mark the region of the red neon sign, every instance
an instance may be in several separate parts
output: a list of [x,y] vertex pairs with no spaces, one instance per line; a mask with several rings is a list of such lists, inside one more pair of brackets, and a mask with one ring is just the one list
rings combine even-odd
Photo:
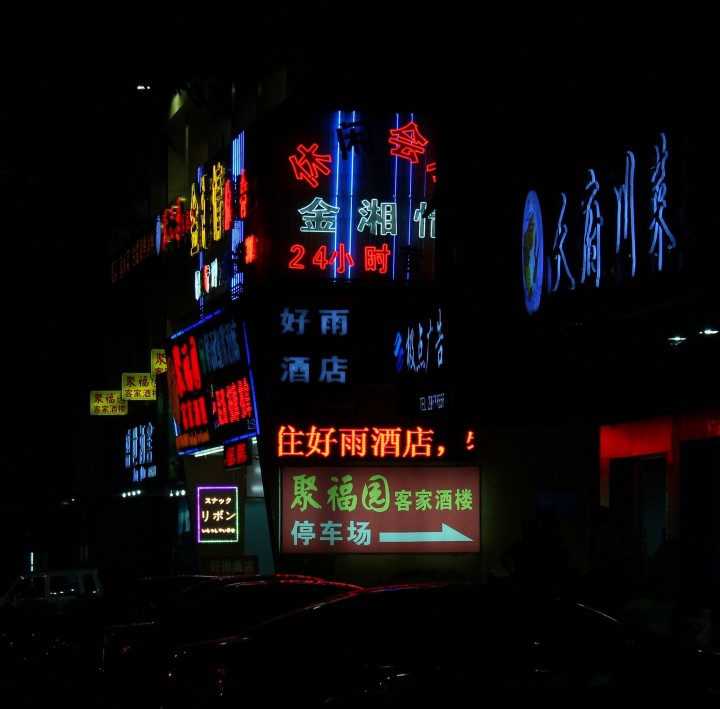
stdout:
[[424,155],[426,146],[429,142],[420,132],[418,127],[415,122],[410,121],[404,126],[398,129],[390,129],[390,137],[388,141],[393,147],[390,151],[391,155],[403,158],[413,163],[417,163],[419,159],[418,155]]
[[317,143],[313,143],[309,148],[301,144],[297,146],[297,152],[301,155],[292,155],[288,158],[293,168],[296,179],[300,181],[305,180],[314,188],[319,186],[318,178],[319,174],[327,176],[331,171],[327,164],[333,162],[330,154],[317,154],[319,147]]
[[434,430],[418,427],[414,429],[368,427],[350,428],[318,427],[312,424],[306,432],[289,425],[283,425],[278,428],[277,439],[277,453],[279,458],[322,458],[339,457],[391,459],[432,459],[441,458],[445,452],[445,446],[434,442]]

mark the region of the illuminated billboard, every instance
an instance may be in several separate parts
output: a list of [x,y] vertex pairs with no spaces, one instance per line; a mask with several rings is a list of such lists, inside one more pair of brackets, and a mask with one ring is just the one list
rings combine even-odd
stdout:
[[248,438],[259,433],[254,384],[246,333],[245,324],[227,312],[217,311],[187,329],[173,335],[167,348],[168,356],[167,383],[174,424],[177,450],[183,454]]
[[109,416],[126,415],[128,412],[128,405],[126,400],[122,398],[123,394],[122,390],[94,390],[90,392],[90,415],[95,416]]
[[197,488],[197,543],[235,543],[239,541],[241,520],[239,512],[239,495],[237,486],[209,486]]
[[285,467],[281,474],[280,552],[288,554],[387,553],[476,553],[480,551],[480,476],[478,467],[344,467]]

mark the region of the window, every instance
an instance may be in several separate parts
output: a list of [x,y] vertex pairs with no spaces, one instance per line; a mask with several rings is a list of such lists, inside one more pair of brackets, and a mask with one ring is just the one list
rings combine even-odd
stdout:
[[42,600],[44,596],[44,578],[40,577],[32,577],[30,578],[20,579],[17,584],[13,595],[15,600]]
[[51,596],[62,595],[60,596],[79,595],[80,590],[79,581],[79,577],[75,574],[66,574],[68,575],[52,576],[51,575],[49,588]]
[[97,594],[98,590],[95,580],[94,576],[90,574],[83,574],[83,578],[84,590],[85,594],[93,595]]

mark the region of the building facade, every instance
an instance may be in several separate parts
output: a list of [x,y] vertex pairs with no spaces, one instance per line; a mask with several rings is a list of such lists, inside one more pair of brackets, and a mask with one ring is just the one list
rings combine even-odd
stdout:
[[[108,381],[93,385],[89,428],[98,441],[105,477],[89,557],[138,572],[198,570],[214,572],[305,571],[361,583],[420,577],[489,579],[503,575],[499,556],[519,535],[522,519],[551,509],[565,542],[569,566],[586,575],[596,509],[604,505],[616,515],[629,593],[646,593],[695,607],[716,590],[720,573],[720,539],[715,518],[719,440],[717,239],[712,230],[705,128],[672,111],[647,109],[632,119],[596,120],[569,136],[560,127],[522,122],[493,144],[479,141],[466,120],[472,98],[442,101],[463,82],[450,76],[430,92],[421,80],[370,96],[353,77],[325,76],[333,89],[320,97],[308,93],[321,68],[310,52],[303,61],[274,65],[251,82],[223,71],[174,93],[158,147],[166,165],[146,172],[145,218],[115,242],[109,270],[112,312],[132,328],[107,361]],[[678,557],[656,571],[666,551]]]

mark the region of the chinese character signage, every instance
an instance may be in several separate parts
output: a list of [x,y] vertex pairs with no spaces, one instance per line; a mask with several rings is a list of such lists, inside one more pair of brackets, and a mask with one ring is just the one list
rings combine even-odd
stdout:
[[150,421],[127,429],[125,437],[125,468],[131,472],[133,483],[140,483],[146,479],[156,477],[157,473],[154,452],[154,441],[155,427]]
[[390,402],[394,414],[400,413],[407,420],[433,426],[449,422],[453,412],[453,333],[457,328],[453,321],[453,308],[448,307],[429,284],[418,284],[405,288],[349,284],[332,293],[317,292],[316,284],[303,283],[300,295],[279,287],[264,301],[267,306],[261,333],[254,338],[263,343],[263,356],[257,365],[263,368],[264,380],[272,386],[274,414],[278,423],[288,414],[295,416],[301,411],[313,421],[330,407],[343,407],[347,412],[358,411],[358,403],[381,394]]
[[[614,292],[620,286],[631,286],[647,300],[650,285],[663,283],[660,274],[689,274],[693,268],[705,268],[703,250],[705,245],[692,230],[698,205],[687,198],[694,160],[686,139],[660,132],[648,139],[618,146],[618,151],[603,158],[604,164],[587,164],[578,177],[568,173],[560,190],[544,194],[542,201],[533,189],[527,193],[522,222],[522,278],[525,306],[530,315],[563,297],[578,303],[581,294],[601,289]],[[663,288],[659,293],[663,300],[667,297]]]
[[196,179],[191,183],[188,204],[177,202],[157,217],[158,250],[183,251],[193,262],[192,269],[178,270],[178,278],[184,280],[182,308],[197,309],[202,316],[214,302],[238,299],[249,285],[267,277],[309,281],[431,282],[434,278],[437,233],[435,203],[437,146],[434,121],[427,116],[411,113],[368,114],[350,111],[296,114],[288,109],[274,121],[262,121],[237,135],[222,158],[196,167]]
[[249,465],[251,462],[249,440],[241,440],[225,445],[223,449],[223,467],[227,469],[237,468],[236,467]]
[[[327,406],[352,405],[358,398],[358,371],[363,359],[371,359],[370,349],[363,349],[361,327],[365,327],[363,314],[351,295],[285,295],[281,291],[266,301],[268,307],[261,340],[264,344],[262,363],[266,380],[273,386],[273,413],[317,410]],[[310,291],[310,284],[304,284],[303,291]],[[380,378],[381,372],[375,371],[371,376]],[[372,344],[372,335],[368,331],[368,343]]]
[[312,457],[317,459],[352,458],[404,461],[415,459],[432,460],[440,458],[445,454],[445,446],[435,438],[435,430],[419,428],[407,429],[400,426],[388,427],[373,426],[351,427],[339,427],[310,425],[306,428],[296,427],[292,425],[281,425],[277,432],[277,455],[280,460],[307,459]]
[[281,473],[281,554],[386,553],[476,553],[480,551],[480,476],[478,467],[368,467],[286,467]]
[[448,425],[437,429],[420,426],[409,427],[397,425],[367,425],[353,426],[340,424],[336,426],[313,424],[304,425],[282,424],[276,429],[275,452],[280,463],[297,464],[327,462],[343,463],[353,462],[376,463],[445,462],[473,459],[475,454],[475,431]]
[[233,486],[197,487],[197,543],[232,543],[239,542],[240,526],[238,486]]
[[109,416],[126,415],[128,411],[127,401],[123,399],[121,390],[94,390],[90,392],[90,414],[94,416]]
[[434,274],[436,233],[435,194],[436,170],[436,144],[433,120],[416,114],[371,115],[348,111],[291,118],[272,136],[266,136],[269,155],[247,156],[249,174],[260,173],[264,162],[273,164],[271,194],[283,197],[281,202],[263,204],[263,189],[259,194],[259,210],[249,213],[246,228],[257,238],[257,253],[262,257],[271,253],[272,269],[294,279],[369,280],[379,282],[429,280]]
[[133,400],[148,401],[153,401],[157,399],[156,378],[149,373],[122,373],[122,380],[121,389],[123,394],[123,398],[127,401]]
[[453,346],[452,309],[435,297],[422,298],[417,297],[394,308],[387,318],[393,325],[392,336],[384,343],[383,358],[392,360],[400,410],[409,416],[420,416],[423,423],[437,425],[449,419],[452,414],[453,394],[452,360]]
[[239,556],[214,556],[200,559],[200,573],[219,576],[253,575],[259,573],[259,561],[257,555]]
[[158,374],[164,374],[167,370],[167,357],[164,349],[151,349],[151,375],[155,376]]
[[[351,312],[349,307],[332,307],[328,302],[325,307],[318,305],[314,307],[297,307],[286,305],[279,309],[277,324],[282,340],[288,349],[282,353],[279,374],[279,381],[286,384],[307,384],[316,382],[328,385],[344,385],[347,381],[349,361],[348,341]],[[325,345],[325,352],[319,352],[315,359],[304,354],[321,339]]]
[[172,336],[168,349],[168,391],[174,423],[177,449],[180,454],[248,438],[259,433],[254,386],[244,322],[225,312],[218,311],[185,330]]

